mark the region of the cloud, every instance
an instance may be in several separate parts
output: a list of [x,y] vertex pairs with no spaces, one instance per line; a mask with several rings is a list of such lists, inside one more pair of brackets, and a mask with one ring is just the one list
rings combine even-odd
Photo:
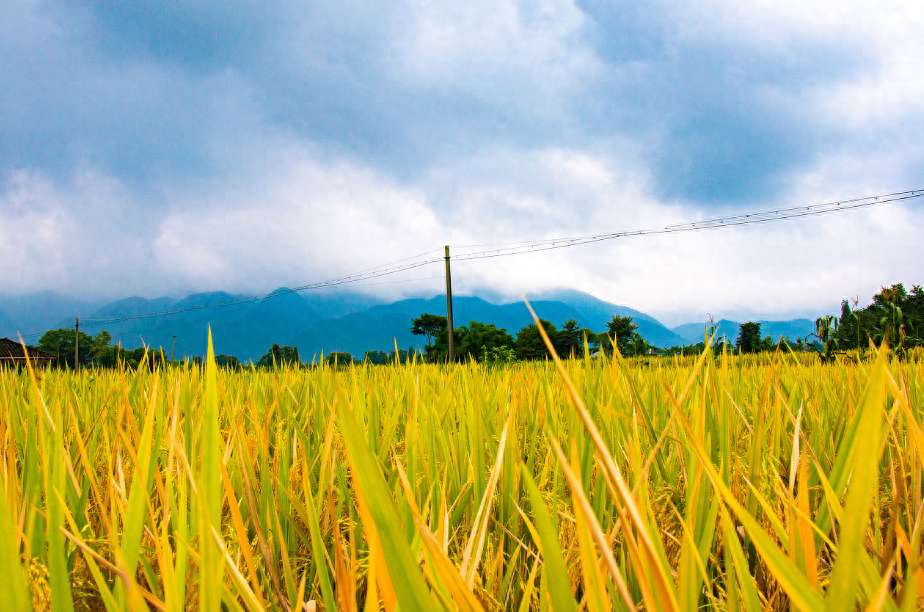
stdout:
[[[924,68],[923,9],[908,2],[662,2],[646,3],[555,0],[452,4],[402,0],[385,3],[222,3],[211,0],[116,3],[16,0],[0,5],[0,179],[0,220],[9,232],[0,239],[0,251],[14,263],[1,278],[10,292],[48,289],[116,296],[210,289],[261,291],[334,276],[445,245],[493,242],[647,227],[737,210],[801,204],[917,186],[924,168],[924,87],[917,76]],[[866,294],[893,280],[911,281],[920,220],[912,205],[846,215],[817,227],[809,222],[679,237],[648,239],[469,265],[458,286],[514,290],[569,285],[672,317],[679,310],[810,311],[846,294]],[[438,280],[377,289],[377,291],[438,290]]]
[[3,228],[0,244],[5,294],[50,290],[82,296],[111,296],[116,292],[129,290],[145,278],[159,286],[165,278],[150,266],[151,211],[133,201],[133,194],[116,179],[93,172],[81,172],[67,183],[59,184],[37,172],[13,172],[0,191],[0,224]]
[[[38,174],[14,175],[0,194],[0,224],[9,229],[0,245],[0,256],[17,273],[6,278],[7,291],[27,291],[48,288],[91,295],[181,293],[194,290],[264,291],[332,278],[431,251],[448,242],[456,256],[485,249],[480,244],[658,227],[705,214],[690,205],[664,202],[652,194],[651,175],[621,159],[556,148],[527,151],[484,151],[472,165],[440,167],[416,188],[403,185],[386,175],[346,161],[324,162],[315,150],[279,143],[253,156],[265,160],[235,179],[169,193],[165,209],[126,206],[138,196],[114,178],[87,173],[60,185]],[[570,286],[678,322],[694,317],[815,313],[836,308],[839,297],[871,295],[882,284],[914,281],[915,265],[924,255],[920,231],[924,215],[911,206],[891,204],[882,207],[799,221],[697,233],[629,238],[587,246],[505,258],[454,262],[454,285],[460,293],[489,288],[515,299],[519,292]],[[383,278],[372,290],[394,297],[409,293],[442,291],[441,263]],[[832,159],[804,177],[794,203],[806,203],[835,189],[859,160]]]
[[[710,231],[625,238],[591,245],[504,258],[457,263],[453,285],[468,290],[489,286],[515,299],[522,292],[569,286],[648,312],[674,323],[705,317],[810,316],[837,310],[840,299],[854,295],[865,301],[884,284],[917,282],[917,263],[924,254],[921,230],[924,215],[917,204],[892,204],[815,218]],[[653,193],[651,176],[617,158],[593,157],[580,152],[550,150],[517,157],[488,157],[485,164],[493,168],[495,181],[480,173],[468,186],[452,179],[446,182],[457,186],[454,203],[461,210],[453,225],[461,228],[453,241],[460,245],[473,236],[488,237],[478,242],[515,242],[527,238],[549,238],[658,227],[717,215],[698,207],[661,200]],[[825,160],[793,180],[792,194],[779,203],[792,206],[827,202],[832,194],[876,193],[884,184],[871,182],[858,171],[866,161],[839,157]]]
[[175,274],[190,286],[224,289],[269,291],[281,285],[293,286],[345,275],[433,249],[434,240],[443,232],[420,190],[405,188],[377,173],[345,163],[325,164],[300,149],[286,149],[273,153],[274,163],[264,174],[191,196],[200,199],[191,211],[182,206],[165,216],[153,245],[158,266]]

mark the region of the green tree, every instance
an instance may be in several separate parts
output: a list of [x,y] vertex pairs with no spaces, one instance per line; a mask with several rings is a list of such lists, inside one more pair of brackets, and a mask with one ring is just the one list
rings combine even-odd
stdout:
[[653,347],[637,332],[633,332],[626,344],[624,354],[631,356],[644,356],[649,354]]
[[859,300],[854,298],[854,306],[852,310],[849,303],[846,299],[841,302],[841,312],[838,326],[835,336],[840,347],[845,350],[856,349],[862,349],[864,341],[869,334],[871,327],[868,316],[861,309],[857,308]]
[[226,367],[234,369],[240,366],[240,360],[236,357],[223,354],[215,355],[215,362],[218,367]]
[[817,318],[815,322],[815,330],[814,334],[820,343],[820,351],[823,361],[826,362],[833,360],[838,348],[837,333],[839,320],[831,314],[826,316]]
[[485,347],[482,357],[480,361],[485,364],[494,365],[515,363],[518,360],[516,354],[513,348],[504,346],[502,347],[489,349]]
[[[470,321],[469,325],[460,326],[454,330],[455,352],[455,360],[460,361],[466,361],[470,359],[479,360],[483,358],[485,349],[490,350],[503,347],[512,348],[514,344],[514,338],[503,328],[498,328],[493,324],[486,324],[476,321]],[[428,361],[446,361],[448,354],[448,326],[439,332],[428,357]]]
[[118,366],[122,354],[124,350],[116,346],[108,346],[99,350],[94,357],[94,362],[99,366],[105,368],[113,368]]
[[[49,330],[40,337],[38,348],[57,357],[55,362],[57,367],[63,367],[74,368],[74,348],[75,330],[70,328],[62,328],[54,330]],[[82,367],[88,366],[92,363],[93,337],[83,332],[79,332],[78,360]]]
[[[354,362],[352,355],[347,352],[331,352],[326,358],[326,362],[330,365],[344,366],[349,365]],[[297,358],[297,351],[296,356]]]
[[97,349],[93,361],[96,366],[107,368],[113,368],[123,366],[133,368],[138,366],[145,350],[142,346],[134,350],[129,350],[116,346],[107,345]]
[[[515,339],[514,348],[517,358],[521,360],[530,360],[545,359],[550,357],[548,350],[535,323],[531,323],[518,331]],[[559,333],[554,324],[541,318],[539,322],[552,342],[557,352],[561,352],[556,342],[560,337]]]
[[750,321],[741,324],[736,344],[737,348],[740,353],[754,353],[759,351],[761,346],[760,323]]
[[855,306],[851,309],[847,301],[842,302],[841,315],[835,337],[841,349],[858,349],[862,351],[871,341],[878,346],[885,340],[901,356],[907,348],[921,346],[924,333],[924,292],[920,285],[913,285],[912,290],[908,292],[901,282],[881,289],[872,299],[872,303],[864,308],[858,308],[859,298],[852,300]]
[[111,336],[109,332],[105,330],[99,332],[92,338],[89,351],[91,362],[98,365],[100,364],[100,360],[103,355],[111,345]]
[[301,365],[297,347],[287,346],[289,345],[281,346],[275,343],[270,348],[268,352],[261,357],[256,364],[259,367],[270,367],[286,365]]
[[429,362],[433,340],[436,339],[441,332],[448,329],[448,321],[447,317],[428,313],[424,313],[412,320],[412,326],[411,330],[412,334],[425,336],[426,340],[426,350]]
[[[909,296],[903,285],[899,283],[883,289],[874,298],[874,305],[879,306],[879,323],[875,330],[874,340],[879,344],[884,341],[900,355],[904,352],[908,331],[914,328],[914,324],[910,320],[906,321],[904,309]],[[915,285],[915,289],[921,289]]]
[[612,339],[616,338],[616,346],[621,355],[631,355],[636,353],[638,348],[644,340],[637,332],[637,326],[631,317],[623,317],[616,314],[607,324],[607,331],[596,336],[601,348],[606,354],[612,354]]
[[373,365],[383,365],[389,363],[389,355],[383,351],[377,350],[370,351],[366,351],[364,355],[364,361]]
[[573,356],[578,357],[584,354],[585,338],[589,344],[596,344],[596,334],[591,330],[581,328],[579,323],[573,319],[568,319],[559,331],[556,338],[553,338],[553,344],[561,357],[565,358]]
[[512,348],[514,344],[514,338],[503,328],[499,328],[492,324],[486,324],[476,321],[470,321],[469,326],[460,326],[456,340],[456,360],[466,361],[470,359],[480,360],[484,354],[485,349],[490,350],[498,348]]
[[126,350],[116,351],[117,360],[124,366],[129,368],[136,369],[145,361],[146,367],[153,367],[154,363],[151,355],[147,355],[147,359],[145,359],[147,351],[144,346],[131,350]]
[[[403,349],[393,350],[387,355],[387,363],[408,363],[417,358],[418,353],[411,346],[407,350]],[[448,335],[446,341],[448,344]]]
[[882,307],[886,307],[890,305],[901,306],[908,296],[908,293],[902,283],[894,284],[890,287],[882,287],[880,292],[873,296],[873,303]]

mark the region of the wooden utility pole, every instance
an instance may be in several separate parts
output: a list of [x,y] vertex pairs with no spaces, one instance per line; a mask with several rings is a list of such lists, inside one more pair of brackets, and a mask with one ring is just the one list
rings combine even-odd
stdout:
[[79,367],[79,357],[78,353],[79,339],[79,317],[75,317],[75,338],[74,361],[74,369],[76,373]]
[[450,263],[450,252],[449,245],[445,245],[445,252],[446,287],[448,323],[448,348],[449,346],[448,358],[449,362],[454,361],[454,340],[453,321],[452,298],[451,284]]
[[175,343],[177,335],[176,337],[175,333],[172,337],[173,339],[172,349],[171,356],[171,362],[175,361],[174,360],[175,352]]

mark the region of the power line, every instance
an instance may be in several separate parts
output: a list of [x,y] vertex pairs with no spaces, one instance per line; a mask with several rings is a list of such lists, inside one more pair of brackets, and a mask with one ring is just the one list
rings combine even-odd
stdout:
[[[650,228],[571,237],[503,243],[464,245],[453,249],[494,247],[455,255],[453,260],[462,261],[502,257],[577,246],[627,237],[692,232],[738,226],[760,224],[840,212],[922,197],[924,188],[906,191],[834,201],[818,204],[736,214],[695,221]],[[443,257],[424,258],[442,249],[434,249],[420,254],[343,276],[259,295],[206,304],[192,305],[160,312],[118,317],[84,319],[85,326],[96,326],[133,320],[150,319],[201,310],[222,308],[253,303],[293,293],[355,284],[433,264],[445,262]],[[23,338],[41,335],[43,331],[23,334]]]
[[781,221],[790,219],[827,214],[867,207],[924,196],[924,189],[836,201],[813,205],[745,213],[658,227],[581,236],[529,241],[475,245],[468,247],[491,246],[495,248],[454,255],[454,260],[467,260],[491,258],[564,248],[627,237],[690,232],[744,225],[750,225]]

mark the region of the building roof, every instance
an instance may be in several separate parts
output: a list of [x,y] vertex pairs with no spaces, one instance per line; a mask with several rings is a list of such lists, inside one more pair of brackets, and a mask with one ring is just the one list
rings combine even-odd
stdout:
[[[25,360],[25,356],[22,345],[18,342],[5,338],[0,338],[0,360]],[[34,347],[27,347],[29,358],[37,360],[45,360],[56,359],[55,355],[40,350]]]

